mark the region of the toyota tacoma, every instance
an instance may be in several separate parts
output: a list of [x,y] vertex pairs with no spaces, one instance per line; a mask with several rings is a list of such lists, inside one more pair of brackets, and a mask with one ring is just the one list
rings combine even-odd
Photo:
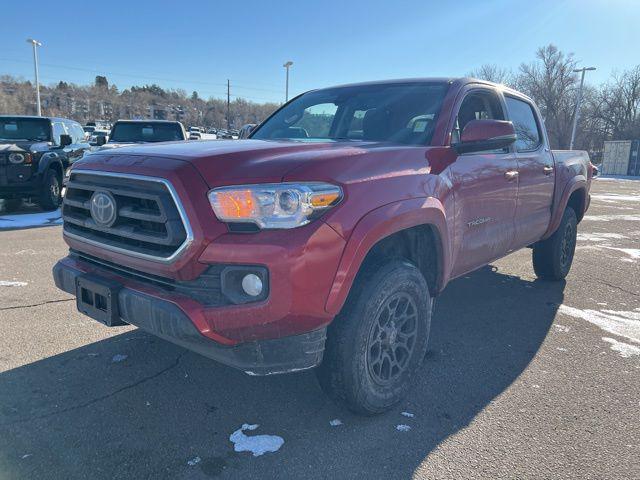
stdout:
[[59,288],[76,296],[78,310],[109,326],[129,324],[252,375],[266,375],[315,368],[320,384],[334,398],[363,414],[380,413],[399,402],[411,386],[426,353],[434,300],[450,281],[519,249],[532,247],[533,269],[540,279],[559,280],[568,274],[574,254],[577,226],[588,207],[593,168],[585,151],[551,151],[539,111],[530,98],[503,86],[464,77],[460,79],[418,79],[355,84],[311,91],[294,98],[255,128],[245,141],[169,143],[122,148],[94,153],[73,166],[63,206],[63,235],[70,248],[69,255],[56,264],[52,273]]

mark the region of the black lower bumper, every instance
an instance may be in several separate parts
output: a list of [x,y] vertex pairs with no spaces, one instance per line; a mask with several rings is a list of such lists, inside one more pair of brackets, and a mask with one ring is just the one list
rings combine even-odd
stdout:
[[[326,336],[326,328],[299,335],[267,340],[250,342],[229,347],[220,344],[202,335],[182,309],[173,303],[123,286],[117,290],[117,307],[119,317],[125,322],[178,345],[224,364],[241,370],[250,375],[267,375],[292,372],[316,367],[322,360]],[[65,292],[76,295],[77,278],[84,273],[59,262],[53,268],[53,276],[57,287]]]

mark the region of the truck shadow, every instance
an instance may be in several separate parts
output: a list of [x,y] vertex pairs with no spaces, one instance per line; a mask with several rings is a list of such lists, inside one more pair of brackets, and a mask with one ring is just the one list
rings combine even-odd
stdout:
[[[507,389],[524,371],[543,343],[563,298],[564,283],[531,282],[502,273],[490,266],[453,282],[438,301],[427,358],[417,384],[408,399],[389,414],[367,418],[355,416],[328,400],[319,388],[312,372],[262,378],[247,376],[135,330],[14,369],[0,374],[0,478],[266,478],[408,478],[440,443],[468,425],[493,400]],[[279,434],[286,441],[278,452],[255,457],[248,453],[235,453],[228,436],[244,423],[255,423],[261,426],[250,434]],[[410,425],[410,432],[397,431],[397,424]],[[330,427],[331,419],[341,419],[342,425]],[[402,411],[413,413],[414,417],[401,416]]]

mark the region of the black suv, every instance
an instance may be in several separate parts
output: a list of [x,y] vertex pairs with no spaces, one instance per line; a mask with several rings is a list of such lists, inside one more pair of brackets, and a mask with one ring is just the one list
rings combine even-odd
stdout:
[[64,173],[71,164],[82,157],[84,153],[90,146],[85,139],[84,131],[80,124],[68,119],[49,117],[0,115],[0,198],[11,201],[18,201],[24,198],[32,198],[45,210],[57,209],[61,201],[61,192]]
[[110,132],[109,139],[105,144],[105,137],[98,137],[96,140],[100,150],[134,144],[143,143],[149,143],[175,141],[184,141],[188,139],[184,126],[179,121],[153,120],[118,120],[113,126]]

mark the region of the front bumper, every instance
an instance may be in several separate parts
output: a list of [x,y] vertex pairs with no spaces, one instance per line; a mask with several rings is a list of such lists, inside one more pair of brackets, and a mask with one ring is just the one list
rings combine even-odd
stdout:
[[19,181],[9,181],[5,172],[0,170],[0,198],[21,198],[27,196],[31,196],[39,194],[42,188],[42,175],[36,174]]
[[[169,299],[122,284],[117,294],[118,316],[125,322],[178,345],[224,364],[241,370],[250,375],[265,375],[291,372],[308,369],[317,366],[322,360],[326,335],[326,327],[296,335],[250,342],[229,346],[221,344],[202,334],[196,327],[192,320],[179,305]],[[66,292],[75,295],[77,277],[87,272],[74,267],[62,260],[53,267],[53,275],[57,287]],[[104,278],[112,281],[116,278],[112,275],[106,274]],[[96,274],[96,270],[92,270],[92,275]]]

